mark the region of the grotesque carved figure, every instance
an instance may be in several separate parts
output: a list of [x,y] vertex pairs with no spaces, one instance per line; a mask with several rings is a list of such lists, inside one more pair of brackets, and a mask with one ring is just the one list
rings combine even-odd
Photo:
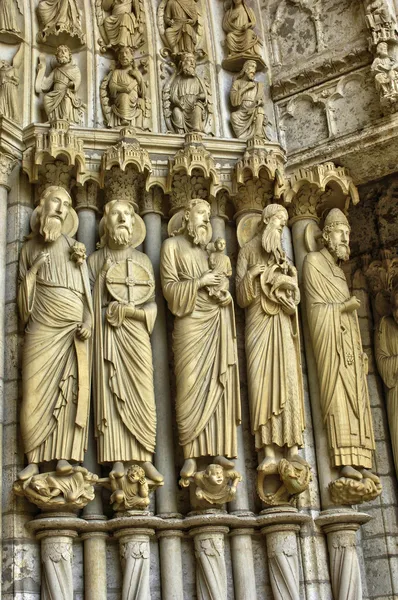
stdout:
[[173,54],[188,53],[194,54],[196,49],[199,13],[198,14],[197,0],[167,0],[164,12],[165,36],[169,47]]
[[102,10],[112,13],[104,17],[101,24],[103,27],[107,46],[118,47],[124,46],[132,48],[137,48],[141,45],[143,28],[141,21],[142,11],[140,0],[102,0]]
[[21,44],[15,55],[11,64],[8,61],[0,60],[0,115],[5,116],[15,121],[20,121],[20,115],[18,98],[19,74],[19,69],[22,63],[22,59],[23,45]]
[[204,471],[196,472],[193,478],[196,486],[195,493],[196,498],[202,506],[211,505],[220,505],[232,501],[235,497],[238,484],[242,479],[241,474],[232,469],[224,468],[218,464],[209,464]]
[[171,121],[173,127],[176,132],[182,134],[190,132],[204,132],[206,123],[208,116],[208,107],[207,94],[205,86],[201,79],[196,75],[196,60],[193,54],[186,53],[182,55],[178,72],[170,87]]
[[150,100],[147,95],[146,85],[140,72],[136,66],[131,49],[123,46],[118,53],[118,64],[103,81],[101,85],[101,102],[106,123],[109,127],[113,127],[123,125],[129,125],[141,129],[149,129]]
[[377,365],[382,378],[387,389],[387,411],[393,452],[396,471],[398,474],[398,289],[396,286],[391,293],[391,301],[392,315],[383,317],[378,325],[375,334],[375,350]]
[[94,372],[93,377],[96,408],[96,434],[98,442],[98,461],[103,464],[113,463],[111,477],[122,478],[125,474],[124,462],[134,461],[140,463],[148,478],[156,482],[163,482],[163,477],[152,464],[156,433],[156,416],[153,381],[152,355],[150,337],[157,314],[152,265],[146,255],[136,250],[135,246],[143,241],[144,224],[140,217],[136,215],[132,203],[115,200],[106,204],[103,218],[100,226],[101,248],[89,257],[90,278],[94,291],[95,330],[94,341]]
[[82,462],[86,444],[89,403],[89,381],[87,347],[86,340],[91,336],[92,312],[87,267],[81,252],[82,245],[75,249],[76,242],[68,235],[74,235],[77,228],[77,216],[72,208],[70,196],[65,189],[51,185],[45,190],[31,219],[32,233],[22,248],[19,266],[19,281],[18,304],[21,318],[26,327],[23,354],[23,400],[21,410],[21,433],[29,464],[19,475],[19,479],[26,480],[38,473],[38,464],[47,461],[58,460],[56,472],[62,475],[70,475],[73,470],[69,460]]
[[45,60],[40,56],[36,81],[36,90],[39,94],[40,91],[47,92],[44,96],[44,108],[50,122],[61,120],[76,124],[81,123],[85,106],[82,101],[77,95],[81,82],[81,72],[77,65],[72,62],[72,55],[70,50],[66,45],[62,45],[57,48],[55,55],[58,64],[53,70],[48,77],[44,76],[46,65]]
[[245,62],[241,71],[237,76],[232,86],[230,94],[230,98],[232,106],[237,109],[231,115],[231,121],[232,127],[237,138],[249,138],[256,136],[263,138],[267,138],[266,131],[267,120],[264,109],[264,88],[263,84],[254,80],[256,72],[256,61],[249,60]]
[[39,41],[45,42],[47,38],[51,35],[57,36],[61,33],[65,32],[72,36],[77,36],[83,43],[85,38],[81,28],[81,18],[77,3],[77,0],[40,0],[37,10],[40,23],[41,21],[42,29],[38,35]]
[[190,478],[197,470],[197,457],[217,457],[211,461],[231,470],[234,465],[229,459],[237,456],[236,426],[240,421],[239,388],[237,356],[232,298],[229,293],[221,299],[214,295],[210,296],[207,288],[221,284],[222,274],[209,271],[208,256],[205,248],[211,238],[210,205],[202,199],[190,200],[184,212],[182,227],[163,243],[161,255],[161,275],[163,292],[171,312],[175,315],[173,341],[177,390],[176,409],[180,443],[183,448],[185,462],[181,472],[181,478]]
[[388,45],[386,42],[380,42],[377,47],[377,56],[373,62],[371,68],[375,75],[375,84],[382,100],[386,100],[390,98],[393,102],[398,100],[398,62],[389,56]]
[[297,310],[300,298],[295,267],[289,263],[282,247],[282,231],[287,222],[288,216],[285,208],[276,204],[272,204],[263,209],[260,232],[240,250],[237,265],[237,301],[242,308],[246,308],[246,343],[249,395],[252,428],[257,451],[264,450],[265,456],[258,469],[268,475],[278,473],[276,450],[285,452],[289,461],[299,462],[307,468],[307,464],[298,454],[298,448],[303,445],[304,413]]
[[229,56],[243,55],[244,56],[250,54],[259,55],[259,48],[261,43],[258,37],[253,30],[256,24],[256,20],[254,12],[251,8],[246,5],[245,0],[232,0],[230,6],[224,15],[223,24],[223,30],[227,33],[226,40]]
[[350,229],[347,217],[338,209],[332,209],[326,218],[323,231],[324,249],[309,253],[304,261],[303,278],[307,303],[308,318],[317,368],[320,390],[320,399],[328,440],[331,463],[332,467],[340,468],[341,479],[352,480],[360,483],[363,478],[368,478],[378,486],[380,480],[371,472],[373,451],[375,447],[366,377],[367,369],[367,357],[362,348],[357,312],[361,302],[354,296],[351,297],[340,262],[350,259],[349,241]]
[[226,242],[224,238],[217,238],[212,245],[210,243],[207,249],[209,253],[209,266],[213,272],[219,273],[221,276],[220,284],[206,288],[211,296],[213,295],[220,299],[225,299],[229,291],[229,278],[232,274],[232,269],[230,259],[224,252],[226,246]]
[[150,489],[144,469],[137,464],[133,464],[127,470],[125,474],[116,473],[112,472],[110,479],[110,488],[113,492],[110,500],[115,511],[136,510],[144,510],[150,503]]

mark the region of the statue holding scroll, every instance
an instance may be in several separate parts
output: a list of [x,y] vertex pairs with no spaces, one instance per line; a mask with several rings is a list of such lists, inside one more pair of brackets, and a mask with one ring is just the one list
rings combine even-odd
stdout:
[[211,238],[210,207],[204,199],[195,199],[190,201],[183,213],[181,228],[163,243],[161,255],[161,275],[163,292],[171,312],[175,315],[173,341],[177,390],[176,410],[180,444],[183,448],[185,462],[181,472],[182,479],[188,479],[197,472],[197,458],[202,457],[216,457],[211,462],[231,470],[234,465],[231,459],[237,456],[237,439],[236,428],[240,421],[240,403],[236,339],[232,298],[229,292],[222,295],[209,294],[209,289],[221,283],[222,273],[210,271],[206,247]]
[[152,355],[150,337],[156,317],[154,278],[151,262],[146,255],[135,249],[145,238],[145,227],[141,218],[135,214],[133,205],[127,201],[114,200],[106,204],[100,227],[100,249],[89,257],[89,271],[93,289],[95,321],[93,377],[96,412],[96,434],[98,442],[98,461],[103,464],[109,463],[113,464],[110,477],[121,479],[125,474],[125,463],[133,461],[143,467],[146,477],[160,484],[164,479],[152,464],[156,434],[156,416],[153,381]]
[[340,263],[349,259],[349,244],[350,228],[346,216],[338,209],[332,209],[326,217],[322,235],[325,246],[321,251],[309,253],[304,261],[303,276],[309,325],[318,373],[321,406],[326,429],[332,468],[340,468],[339,499],[335,494],[334,499],[345,503],[340,495],[345,494],[344,485],[351,496],[353,492],[353,481],[359,483],[357,500],[352,496],[352,503],[361,501],[362,481],[368,480],[367,485],[375,489],[375,497],[379,494],[376,489],[380,484],[377,476],[371,472],[373,454],[375,446],[366,376],[367,372],[367,357],[362,348],[357,312],[361,302],[351,295]]
[[56,473],[63,476],[73,474],[73,467],[69,461],[82,462],[86,448],[89,405],[89,367],[87,347],[87,339],[91,336],[92,324],[91,297],[83,244],[78,243],[71,237],[77,230],[78,220],[68,193],[63,187],[50,186],[44,192],[31,218],[32,232],[22,248],[19,266],[19,280],[18,303],[21,319],[26,326],[24,343],[22,376],[23,398],[20,417],[22,438],[29,464],[19,475],[20,480],[29,480],[39,472],[38,465],[44,462],[57,460]]

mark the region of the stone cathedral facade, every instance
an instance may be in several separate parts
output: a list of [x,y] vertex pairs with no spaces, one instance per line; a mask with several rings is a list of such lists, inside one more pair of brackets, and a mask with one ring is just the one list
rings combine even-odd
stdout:
[[395,600],[398,594],[398,0],[0,0],[0,400],[2,492],[2,599],[13,600]]

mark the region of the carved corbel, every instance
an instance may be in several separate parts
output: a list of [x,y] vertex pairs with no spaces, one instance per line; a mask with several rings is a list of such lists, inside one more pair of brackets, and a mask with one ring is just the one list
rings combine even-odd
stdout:
[[183,148],[180,149],[169,163],[169,172],[167,186],[167,190],[170,194],[171,206],[171,215],[177,212],[192,198],[203,198],[208,200],[210,196],[214,197],[215,189],[219,184],[219,174],[214,159],[209,151],[205,147],[202,142],[202,136],[198,133],[194,133],[185,135],[185,142]]

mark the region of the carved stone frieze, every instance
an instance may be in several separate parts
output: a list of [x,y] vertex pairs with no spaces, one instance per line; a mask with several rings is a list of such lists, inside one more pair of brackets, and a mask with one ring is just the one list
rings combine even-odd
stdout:
[[16,495],[23,496],[43,510],[60,511],[75,511],[80,509],[87,505],[87,503],[94,499],[94,486],[98,480],[98,476],[89,472],[86,468],[79,466],[73,466],[69,474],[63,474],[58,471],[45,473],[36,474],[24,480],[18,480],[14,482],[13,489]]
[[143,0],[133,0],[121,2],[117,0],[95,0],[95,9],[96,17],[101,36],[98,41],[101,51],[104,52],[109,48],[117,49],[121,47],[128,47],[132,49],[137,49],[141,47],[145,40],[145,29],[146,29],[144,4]]
[[40,26],[39,32],[37,36],[38,42],[56,45],[65,41],[72,43],[81,45],[85,43],[86,38],[83,32],[82,27],[81,13],[79,9],[77,0],[40,0],[37,7],[37,14]]

